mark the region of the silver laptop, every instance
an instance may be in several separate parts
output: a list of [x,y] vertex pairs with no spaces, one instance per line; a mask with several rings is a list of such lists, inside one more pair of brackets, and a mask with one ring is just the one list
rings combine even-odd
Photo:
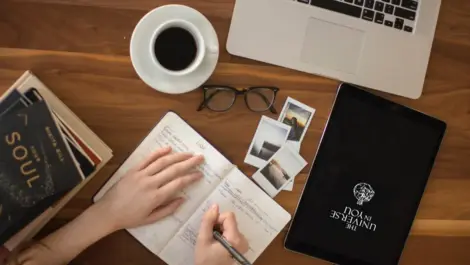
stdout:
[[362,86],[415,99],[421,95],[438,17],[441,0],[291,0],[236,0],[234,11],[226,49],[232,54],[332,78]]

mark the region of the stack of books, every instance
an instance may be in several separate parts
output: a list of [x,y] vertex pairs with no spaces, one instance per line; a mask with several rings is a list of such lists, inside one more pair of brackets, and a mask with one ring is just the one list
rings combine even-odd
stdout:
[[35,76],[30,72],[26,72],[0,99],[0,242],[7,250],[11,251],[23,242],[30,239],[112,158],[112,150],[102,141]]

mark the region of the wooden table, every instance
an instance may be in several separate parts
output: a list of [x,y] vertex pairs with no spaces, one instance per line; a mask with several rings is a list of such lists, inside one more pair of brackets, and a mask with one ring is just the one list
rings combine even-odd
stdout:
[[[239,87],[258,85],[273,85],[282,88],[275,107],[281,108],[288,95],[316,108],[317,112],[307,133],[301,152],[307,161],[312,161],[334,98],[338,82],[328,79],[232,56],[224,49],[235,0],[190,1],[135,0],[1,0],[0,5],[0,91],[6,90],[25,70],[31,69],[80,117],[115,151],[115,159],[44,229],[43,235],[78,215],[90,204],[92,196],[153,126],[162,114],[171,109],[178,112],[249,176],[255,170],[242,162],[261,115],[247,111],[241,100],[229,113],[195,112],[203,93],[198,91],[178,96],[165,95],[154,91],[139,80],[132,67],[129,56],[129,43],[132,30],[140,18],[148,11],[163,4],[178,3],[192,6],[207,16],[216,29],[222,49],[219,64],[214,74],[208,82]],[[404,252],[401,264],[470,264],[470,2],[465,0],[443,0],[441,11],[423,95],[418,101],[377,93],[391,99],[435,116],[448,123],[448,131],[431,176],[412,231]],[[71,264],[129,264],[142,265],[163,263],[144,248],[126,232],[122,231],[109,236],[90,248]],[[283,232],[260,258],[256,264],[325,264],[325,262],[289,252],[283,249]],[[290,212],[294,211],[308,173],[306,168],[296,180],[294,191],[282,193],[275,199]]]

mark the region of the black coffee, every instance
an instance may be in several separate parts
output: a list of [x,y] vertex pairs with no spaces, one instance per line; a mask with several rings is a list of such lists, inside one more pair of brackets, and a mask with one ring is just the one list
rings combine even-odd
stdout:
[[189,67],[196,57],[197,51],[197,44],[192,34],[185,29],[178,27],[171,27],[163,31],[157,36],[154,47],[155,56],[158,62],[165,68],[172,71],[180,71]]

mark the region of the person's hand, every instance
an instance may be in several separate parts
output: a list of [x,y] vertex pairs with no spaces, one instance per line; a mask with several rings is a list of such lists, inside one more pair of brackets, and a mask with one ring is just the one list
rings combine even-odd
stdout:
[[137,166],[128,171],[116,185],[95,205],[100,208],[103,216],[112,225],[114,230],[130,228],[153,223],[161,219],[174,213],[183,202],[183,198],[176,197],[178,193],[202,177],[202,173],[195,170],[197,166],[203,162],[204,158],[201,156],[196,156],[186,153],[174,153],[170,154],[171,148],[167,147],[156,151]]
[[230,244],[242,254],[248,252],[248,243],[245,238],[238,229],[237,223],[234,214],[230,212],[228,213],[219,214],[219,210],[217,205],[213,205],[205,214],[202,220],[196,245],[195,260],[195,265],[233,265],[234,261],[228,251],[217,241],[213,237],[213,233],[214,227],[218,225],[222,231],[224,236]]

